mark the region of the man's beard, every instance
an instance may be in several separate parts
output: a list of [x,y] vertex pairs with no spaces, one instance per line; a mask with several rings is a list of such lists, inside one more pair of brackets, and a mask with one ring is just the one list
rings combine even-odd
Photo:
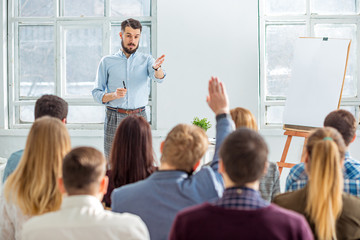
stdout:
[[[121,45],[124,52],[128,54],[132,54],[137,51],[137,50],[139,46],[139,45],[138,43],[137,47],[132,50],[128,49],[130,48],[125,47],[123,41],[121,41]],[[134,43],[133,45],[135,46]]]

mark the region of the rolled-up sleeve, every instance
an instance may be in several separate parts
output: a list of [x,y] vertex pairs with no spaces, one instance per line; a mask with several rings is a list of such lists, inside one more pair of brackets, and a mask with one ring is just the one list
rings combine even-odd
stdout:
[[159,83],[162,83],[166,76],[166,73],[164,69],[162,69],[164,74],[164,77],[162,78],[156,78],[155,75],[155,71],[152,66],[153,66],[153,65],[155,61],[155,59],[151,56],[149,56],[148,61],[148,73],[150,78],[155,81]]
[[103,97],[105,94],[106,93],[108,76],[105,62],[103,57],[103,59],[100,62],[97,73],[96,78],[94,89],[92,91],[92,95],[95,101],[99,103],[104,104],[102,101]]

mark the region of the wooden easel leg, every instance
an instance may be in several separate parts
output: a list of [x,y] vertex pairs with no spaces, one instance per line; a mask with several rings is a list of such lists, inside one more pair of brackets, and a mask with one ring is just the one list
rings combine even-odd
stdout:
[[276,163],[278,164],[280,176],[281,176],[282,170],[284,166],[286,158],[290,145],[292,138],[292,136],[288,135],[285,145],[282,155],[280,162]]

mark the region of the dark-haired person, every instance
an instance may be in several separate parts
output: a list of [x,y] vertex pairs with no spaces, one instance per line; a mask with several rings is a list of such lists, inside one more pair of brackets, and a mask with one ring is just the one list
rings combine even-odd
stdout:
[[89,240],[94,239],[105,239],[109,240],[122,239],[149,239],[149,233],[144,223],[139,217],[129,213],[119,214],[104,210],[100,201],[107,189],[108,179],[105,175],[106,161],[102,153],[95,149],[90,147],[79,147],[74,149],[64,157],[62,169],[62,178],[59,179],[59,187],[62,192],[68,194],[63,199],[60,210],[32,218],[24,224],[22,235],[22,239],[27,240],[43,240],[48,239],[57,240],[84,239]]
[[[353,115],[348,111],[341,109],[330,112],[326,117],[324,121],[324,127],[332,127],[336,129],[342,136],[347,147],[343,166],[344,184],[344,192],[351,194],[355,196],[360,197],[360,162],[352,158],[348,150],[349,145],[355,140],[356,136],[356,131],[358,123]],[[298,190],[306,186],[308,180],[308,176],[305,170],[305,163],[299,163],[291,169],[286,181],[286,191],[293,191]]]
[[273,239],[286,240],[290,239],[295,240],[309,240],[313,239],[311,231],[304,217],[299,214],[279,207],[270,203],[262,198],[259,191],[259,182],[267,168],[268,160],[267,162],[268,149],[266,144],[262,137],[255,131],[247,128],[240,128],[228,136],[224,141],[221,147],[220,152],[219,172],[222,174],[226,188],[222,197],[211,203],[204,203],[200,205],[188,208],[178,213],[173,224],[169,240],[205,239],[209,240],[232,239]]
[[122,48],[116,54],[103,57],[99,65],[96,80],[95,87],[92,92],[94,100],[106,106],[106,116],[104,126],[104,152],[108,161],[114,135],[118,126],[122,119],[131,114],[137,114],[147,118],[145,107],[148,103],[151,79],[159,83],[163,81],[165,74],[161,67],[165,57],[164,55],[155,60],[151,55],[137,51],[141,35],[142,27],[141,23],[137,20],[131,18],[122,22],[120,35]]
[[118,127],[114,138],[113,145],[110,156],[110,162],[111,170],[106,171],[109,178],[109,185],[108,190],[104,197],[104,201],[107,208],[111,206],[111,201],[110,197],[114,188],[116,188],[145,179],[156,170],[154,163],[154,155],[152,143],[152,137],[151,128],[149,124],[142,116],[130,115],[123,120]]
[[[35,105],[34,114],[35,120],[43,116],[49,116],[54,117],[60,120],[65,124],[67,120],[68,108],[68,103],[63,99],[55,95],[43,95],[36,101]],[[7,162],[4,172],[3,179],[2,178],[3,184],[8,177],[16,168],[23,154],[24,150],[19,150],[19,151],[12,153]]]
[[219,198],[222,194],[223,190],[223,181],[221,176],[218,172],[218,151],[223,140],[229,133],[233,131],[233,122],[229,114],[229,108],[227,96],[222,84],[216,78],[212,78],[209,82],[209,95],[207,99],[208,104],[216,116],[216,140],[215,152],[213,160],[209,166],[204,166],[197,172],[193,174],[193,169],[204,155],[208,146],[208,139],[205,132],[197,126],[185,124],[179,124],[170,131],[162,145],[162,149],[161,164],[158,170],[144,180],[123,186],[114,190],[112,196],[112,210],[116,212],[127,212],[139,215],[148,227],[151,239],[162,240],[168,239],[168,237],[173,220],[177,212],[183,208]]

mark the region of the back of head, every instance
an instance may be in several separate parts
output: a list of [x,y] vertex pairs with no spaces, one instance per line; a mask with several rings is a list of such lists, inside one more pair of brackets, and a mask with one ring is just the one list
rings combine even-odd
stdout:
[[79,147],[72,150],[64,157],[62,170],[63,172],[63,182],[66,190],[69,195],[93,195],[97,194],[101,179],[105,176],[106,161],[102,153],[94,148],[90,147]]
[[268,150],[267,146],[264,140],[256,131],[246,128],[239,128],[228,136],[224,141],[220,149],[220,158],[222,159],[226,173],[232,181],[238,186],[244,186],[245,184],[253,182],[260,179],[263,175],[267,160]]
[[336,238],[335,231],[335,222],[341,211],[342,207],[343,178],[341,160],[345,155],[346,147],[342,137],[336,129],[329,127],[318,129],[311,133],[306,146],[308,157],[307,169],[309,178],[306,208],[306,212],[314,223],[316,232],[319,239],[332,239]]
[[230,110],[230,114],[235,124],[236,128],[245,127],[258,131],[258,128],[256,120],[253,114],[247,109],[239,107],[235,108]]
[[148,122],[143,117],[135,115],[130,115],[121,121],[121,122],[117,129],[113,142],[110,159],[112,172],[111,173],[111,180],[116,188],[120,186],[142,180],[149,176],[154,170],[154,154],[152,144],[152,137],[151,128]]
[[205,153],[207,149],[208,145],[208,139],[205,131],[198,127],[194,125],[183,124],[179,124],[172,129],[168,134],[164,142],[162,155],[161,159],[161,163],[165,163],[179,170],[185,171],[190,173],[195,165],[201,158]]
[[10,199],[16,203],[25,215],[37,215],[56,210],[60,207],[61,201],[61,194],[58,188],[58,184],[57,180],[61,173],[61,169],[62,159],[71,148],[70,139],[66,126],[58,119],[47,116],[39,118],[35,121],[30,130],[27,140],[23,156],[16,170],[11,174],[6,182],[5,189],[5,195],[8,200]]
[[67,117],[68,111],[68,105],[66,101],[59,97],[55,95],[43,95],[43,96],[39,98],[36,102],[35,107],[35,119],[39,118],[43,116],[49,116],[57,118],[61,120],[65,119]]
[[121,31],[124,32],[126,27],[131,27],[133,29],[140,29],[140,33],[142,31],[142,27],[141,23],[137,20],[130,18],[126,20],[124,20],[121,24]]
[[324,121],[324,126],[327,127],[332,127],[338,130],[342,136],[346,145],[348,146],[350,144],[354,137],[356,133],[357,125],[358,125],[356,120],[354,116],[348,111],[342,109],[338,109],[338,110],[333,111],[327,115]]

